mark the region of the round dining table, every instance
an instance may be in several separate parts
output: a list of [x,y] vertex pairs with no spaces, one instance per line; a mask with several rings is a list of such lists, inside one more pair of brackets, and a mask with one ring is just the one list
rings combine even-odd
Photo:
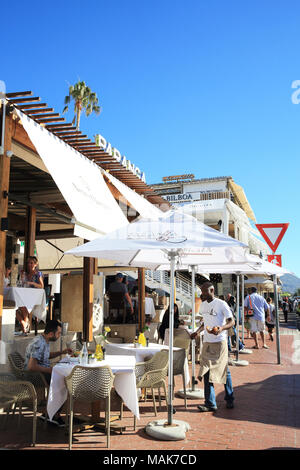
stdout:
[[[107,343],[105,347],[107,354],[114,355],[119,355],[121,354],[125,357],[131,356],[136,358],[136,362],[143,362],[147,356],[152,356],[156,353],[162,350],[169,350],[169,346],[164,344],[155,343],[151,343],[147,346],[138,345],[137,348],[134,343]],[[190,378],[187,357],[185,363],[185,370],[186,386],[190,382]],[[173,350],[177,350],[181,348],[173,347]]]
[[[110,365],[112,372],[115,376],[113,385],[116,391],[122,399],[127,408],[131,410],[134,415],[139,419],[138,392],[136,388],[136,383],[135,366],[136,362],[135,357],[128,357],[121,355],[112,355],[106,354],[105,360],[99,361],[85,365],[85,367],[92,367]],[[79,359],[65,357],[53,367],[52,372],[47,405],[47,412],[51,420],[55,414],[67,400],[67,387],[66,389],[64,378],[68,376],[76,365],[79,365]]]

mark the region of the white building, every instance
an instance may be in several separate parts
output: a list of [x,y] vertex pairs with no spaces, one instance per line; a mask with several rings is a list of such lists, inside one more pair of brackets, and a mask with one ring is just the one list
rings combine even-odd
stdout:
[[[178,175],[178,176],[163,177],[163,182],[151,185],[155,192],[164,198],[175,207],[182,207],[185,213],[189,213],[207,225],[247,244],[252,254],[260,255],[265,258],[269,252],[268,246],[264,241],[255,226],[256,221],[254,213],[241,186],[235,183],[232,177],[228,176],[209,178],[195,179],[193,175]],[[218,294],[231,292],[232,288],[231,281],[232,276],[222,276],[222,287],[220,284]]]

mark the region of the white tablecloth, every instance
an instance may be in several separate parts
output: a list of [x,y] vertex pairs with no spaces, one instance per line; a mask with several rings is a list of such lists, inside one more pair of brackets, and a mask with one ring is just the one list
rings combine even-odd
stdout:
[[[138,396],[136,387],[135,364],[136,362],[135,357],[113,356],[106,354],[106,359],[87,366],[93,367],[97,366],[110,365],[112,372],[115,375],[114,384],[115,389],[122,399],[125,405],[132,411],[135,416],[139,419],[139,415]],[[61,407],[67,399],[67,390],[65,386],[64,378],[70,374],[74,366],[78,364],[78,360],[71,358],[71,363],[68,364],[61,362],[54,366],[52,371],[47,408],[48,414],[51,420],[55,414]]]
[[4,290],[4,300],[11,300],[15,301],[16,306],[19,307],[25,306],[33,315],[43,321],[47,320],[46,319],[46,295],[44,289],[34,288],[12,287],[5,287]]
[[[153,299],[150,297],[145,297],[145,315],[150,315],[152,319],[155,318],[156,315],[154,303]],[[135,300],[137,306],[138,304],[138,298],[135,297],[131,300]]]
[[[149,347],[137,347],[136,349],[132,343],[107,343],[106,346],[106,352],[111,355],[117,354],[117,355],[121,354],[124,356],[133,356],[136,358],[136,362],[143,362],[146,356],[152,356],[156,353],[162,350],[169,350],[168,346],[160,344],[154,343],[149,343]],[[190,381],[188,362],[186,358],[185,365],[185,370],[186,386]],[[179,348],[174,347],[173,350],[178,350]]]

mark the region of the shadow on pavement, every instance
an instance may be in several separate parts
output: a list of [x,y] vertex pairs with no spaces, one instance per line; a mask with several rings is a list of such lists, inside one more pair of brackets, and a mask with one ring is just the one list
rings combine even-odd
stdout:
[[300,374],[293,374],[287,375],[283,374],[273,376],[263,381],[234,387],[235,402],[235,406],[233,410],[228,410],[225,405],[224,396],[224,392],[219,393],[217,398],[218,406],[218,410],[214,416],[236,421],[237,420],[261,423],[278,426],[284,426],[300,428]]

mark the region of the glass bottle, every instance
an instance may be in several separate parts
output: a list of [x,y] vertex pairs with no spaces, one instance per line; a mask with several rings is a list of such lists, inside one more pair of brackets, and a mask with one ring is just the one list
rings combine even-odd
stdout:
[[88,352],[86,342],[83,342],[82,354],[81,359],[82,357],[82,364],[84,365],[88,364]]

